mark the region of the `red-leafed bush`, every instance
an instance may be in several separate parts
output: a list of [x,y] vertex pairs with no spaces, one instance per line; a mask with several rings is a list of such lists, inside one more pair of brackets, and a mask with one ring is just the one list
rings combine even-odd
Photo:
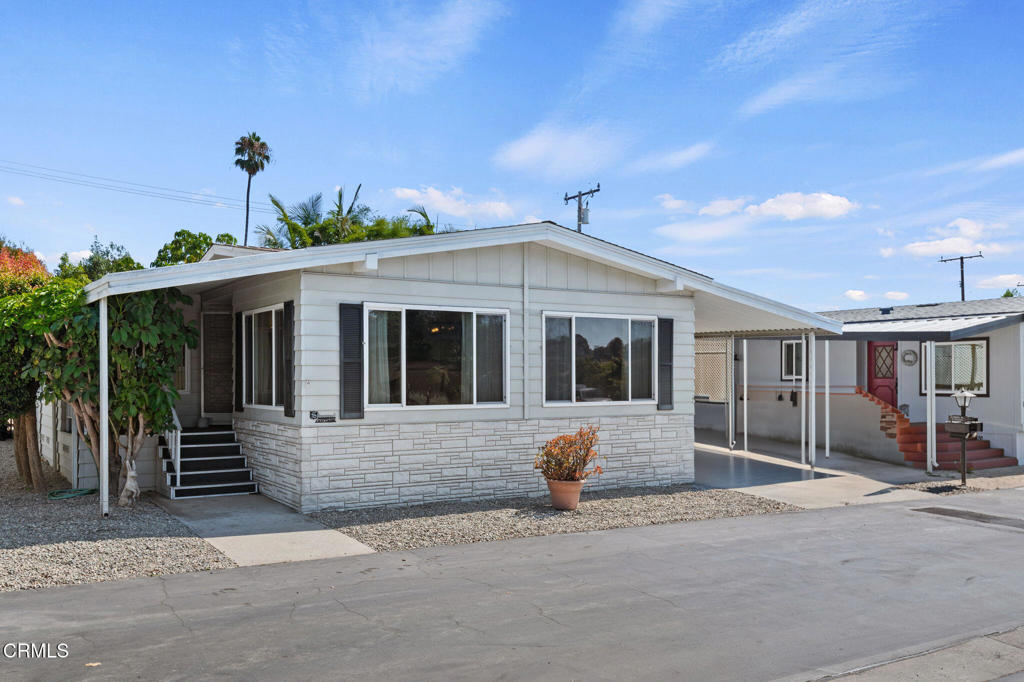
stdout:
[[602,473],[601,467],[596,464],[589,471],[585,468],[599,456],[594,448],[598,440],[598,427],[589,425],[580,429],[574,434],[561,435],[547,442],[539,451],[535,458],[535,469],[539,469],[547,479],[557,481],[582,481],[594,474]]
[[46,268],[36,255],[30,252],[2,245],[0,249],[0,298],[11,295],[25,292],[43,284],[48,277]]

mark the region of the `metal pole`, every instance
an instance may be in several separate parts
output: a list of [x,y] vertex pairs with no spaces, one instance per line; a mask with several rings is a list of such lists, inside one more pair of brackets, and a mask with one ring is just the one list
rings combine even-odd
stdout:
[[743,405],[744,451],[749,451],[748,430],[748,405],[749,401],[748,378],[748,347],[747,340],[745,337],[742,342],[743,384]]
[[99,481],[101,508],[104,517],[109,516],[109,477],[108,473],[109,431],[109,367],[108,326],[108,301],[106,296],[99,300],[99,377],[100,411],[98,428],[99,432]]
[[800,406],[801,428],[801,464],[807,464],[806,439],[806,406],[807,384],[807,354],[806,335],[801,335],[801,387]]
[[816,340],[816,336],[813,332],[808,335],[809,343],[809,356],[808,361],[809,371],[809,375],[808,430],[808,444],[809,464],[813,470],[816,460]]
[[926,469],[930,474],[933,470],[933,466],[936,443],[935,385],[935,346],[934,341],[926,341],[926,399],[927,403],[926,444]]
[[728,357],[727,368],[727,383],[728,387],[726,397],[727,403],[726,408],[728,449],[733,450],[736,442],[735,437],[735,391],[734,368],[734,337],[730,337],[728,341],[727,353]]
[[825,367],[824,388],[825,394],[824,398],[825,416],[825,439],[824,450],[826,459],[830,458],[830,340],[826,338],[824,342],[824,357]]
[[[967,483],[966,478],[966,447],[967,433],[961,435],[961,450],[960,467],[961,471],[962,487],[966,487]],[[966,406],[961,406],[960,410],[963,420],[966,424]]]
[[962,302],[965,301],[965,288],[964,265],[964,258],[962,255],[959,260],[960,270],[960,278],[961,300]]

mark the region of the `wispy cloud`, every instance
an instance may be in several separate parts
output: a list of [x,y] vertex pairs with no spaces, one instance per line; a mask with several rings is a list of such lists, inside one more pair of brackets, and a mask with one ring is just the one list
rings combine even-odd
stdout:
[[550,179],[570,179],[585,176],[607,167],[621,158],[627,143],[626,136],[603,123],[593,123],[582,126],[566,126],[550,123],[542,123],[521,137],[502,145],[495,154],[494,161],[501,168],[531,172]]
[[889,300],[900,301],[906,300],[909,296],[909,292],[895,291],[888,291],[884,293],[884,297]]
[[1005,224],[987,224],[961,217],[951,221],[945,228],[935,228],[931,230],[932,238],[908,243],[903,248],[908,254],[918,257],[955,256],[984,252],[990,255],[1008,254],[1017,248],[1018,244],[993,241],[981,241],[1007,228]]
[[14,196],[10,196],[6,199],[9,204],[16,206],[24,206],[25,202],[20,197]]
[[654,197],[665,210],[675,212],[692,212],[693,208],[693,202],[682,199],[675,198],[672,194],[664,193]]
[[924,171],[924,175],[928,176],[941,175],[959,171],[970,172],[982,172],[1000,170],[1024,164],[1024,148],[1020,148],[990,156],[975,157],[951,163]]
[[748,197],[740,197],[734,199],[720,198],[713,200],[699,210],[699,215],[720,216],[727,215],[741,211],[746,203],[751,199]]
[[980,280],[976,286],[985,289],[997,289],[1016,288],[1019,283],[1024,282],[1024,275],[1017,273],[1013,274],[1002,274]]
[[851,300],[861,302],[866,300],[870,297],[865,291],[856,289],[850,289],[845,291],[843,295],[847,298]]
[[821,272],[811,272],[796,270],[791,268],[775,267],[764,267],[760,268],[751,268],[728,271],[729,275],[759,277],[769,277],[777,279],[796,280],[811,280],[832,277],[833,273]]
[[628,165],[627,170],[634,172],[649,172],[653,171],[664,172],[678,169],[691,164],[707,156],[714,148],[714,142],[704,141],[687,147],[650,154],[637,159]]
[[747,213],[754,216],[771,217],[779,217],[788,221],[809,218],[835,219],[846,215],[857,208],[858,204],[845,197],[823,192],[806,194],[797,192],[778,195],[760,204],[752,205],[746,208]]
[[467,199],[462,189],[455,187],[446,192],[433,187],[429,187],[418,189],[397,187],[390,190],[396,198],[406,200],[413,204],[423,205],[428,211],[433,211],[464,218],[492,218],[505,219],[510,218],[515,214],[512,206],[504,200],[486,200],[474,201]]

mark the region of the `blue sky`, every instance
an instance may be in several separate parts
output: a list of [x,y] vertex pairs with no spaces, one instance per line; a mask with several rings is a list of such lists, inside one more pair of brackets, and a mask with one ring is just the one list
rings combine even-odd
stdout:
[[[576,209],[562,205],[561,195],[601,183],[587,231],[774,298],[815,310],[956,299],[958,268],[936,259],[982,250],[986,257],[968,263],[968,297],[992,297],[1024,278],[1024,87],[1023,5],[1011,2],[809,0],[773,3],[651,0],[611,3],[523,3],[451,0],[431,3],[164,3],[40,3],[0,8],[1,169],[25,164],[180,190],[215,204],[219,197],[244,199],[245,175],[232,166],[232,141],[252,129],[271,143],[275,162],[253,182],[254,208],[265,209],[268,191],[289,202],[363,183],[363,199],[380,212],[395,213],[421,202],[443,222],[473,228],[548,218],[572,227]],[[29,244],[53,265],[59,253],[85,251],[94,236],[123,243],[145,264],[177,228],[242,234],[243,212],[231,206],[197,205],[0,172],[0,232]],[[258,210],[252,224],[273,220]]]

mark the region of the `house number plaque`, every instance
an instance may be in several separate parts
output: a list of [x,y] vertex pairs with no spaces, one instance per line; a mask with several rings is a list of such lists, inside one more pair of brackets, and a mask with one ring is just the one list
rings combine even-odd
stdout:
[[331,413],[324,413],[316,411],[310,411],[309,415],[311,420],[315,423],[332,423],[336,422],[336,415]]

